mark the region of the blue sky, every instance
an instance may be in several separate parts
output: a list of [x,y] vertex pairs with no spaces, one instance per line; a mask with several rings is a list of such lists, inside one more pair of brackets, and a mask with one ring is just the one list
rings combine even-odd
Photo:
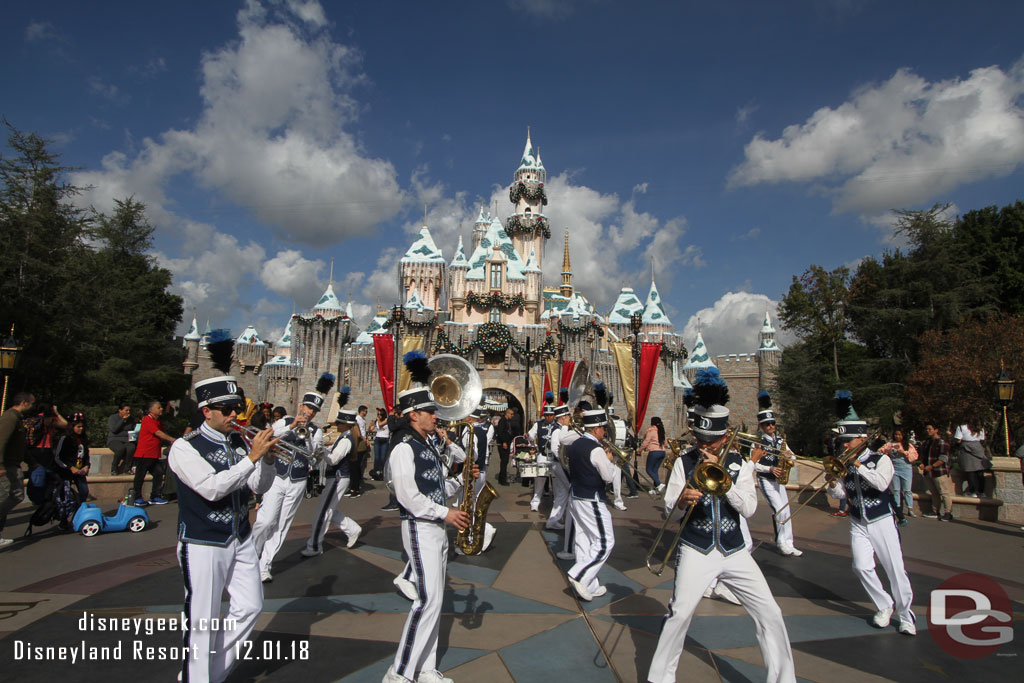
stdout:
[[893,247],[890,210],[951,202],[958,212],[1018,200],[1024,154],[1024,44],[1019,39],[1024,3],[835,1],[697,3],[521,0],[463,3],[262,1],[173,3],[5,2],[0,27],[0,114],[18,128],[51,138],[77,184],[93,186],[80,200],[104,210],[128,194],[146,203],[157,231],[156,256],[175,274],[175,289],[200,316],[239,332],[251,321],[266,339],[280,333],[294,304],[306,310],[324,289],[333,257],[335,289],[362,321],[397,298],[395,264],[425,220],[449,260],[460,233],[467,238],[481,203],[508,215],[507,191],[529,128],[548,171],[549,215],[554,233],[545,255],[545,282],[558,284],[563,231],[569,229],[576,286],[604,311],[624,281],[646,296],[652,265],[669,316],[691,345],[698,315],[711,353],[752,351],[761,318],[808,265],[840,266]]

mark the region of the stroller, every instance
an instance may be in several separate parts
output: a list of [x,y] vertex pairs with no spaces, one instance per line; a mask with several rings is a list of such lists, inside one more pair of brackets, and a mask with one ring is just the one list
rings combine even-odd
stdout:
[[72,527],[72,519],[80,504],[79,495],[71,480],[60,476],[44,467],[38,466],[30,473],[29,485],[27,493],[30,500],[38,505],[31,518],[24,534],[26,538],[32,535],[34,527],[39,527],[56,521],[62,531],[70,531]]

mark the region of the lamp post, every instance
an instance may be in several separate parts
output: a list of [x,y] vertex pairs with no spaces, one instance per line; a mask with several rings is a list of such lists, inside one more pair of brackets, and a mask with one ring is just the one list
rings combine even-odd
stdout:
[[558,361],[558,376],[555,380],[556,385],[554,388],[555,397],[559,397],[561,392],[561,380],[563,371],[563,367],[565,344],[561,335],[559,334],[556,346]]
[[1007,409],[1013,398],[1015,381],[1007,375],[1002,359],[1000,373],[993,382],[995,390],[997,402],[1001,405],[1003,416],[1003,427],[1006,457],[1010,457],[1010,445]]
[[401,356],[401,349],[400,344],[401,330],[404,319],[404,308],[400,305],[396,304],[392,309],[391,322],[394,345],[395,360],[394,365],[393,392],[393,406],[397,406]]
[[18,362],[22,348],[14,336],[14,324],[12,324],[9,335],[0,348],[0,371],[4,375],[3,393],[0,399],[0,413],[6,406],[6,398],[9,378]]
[[633,337],[632,342],[632,353],[634,361],[634,406],[633,423],[634,433],[639,435],[640,431],[642,425],[638,424],[639,414],[639,400],[640,389],[639,385],[641,349],[639,335],[642,328],[643,318],[641,311],[636,311],[630,315],[629,327]]

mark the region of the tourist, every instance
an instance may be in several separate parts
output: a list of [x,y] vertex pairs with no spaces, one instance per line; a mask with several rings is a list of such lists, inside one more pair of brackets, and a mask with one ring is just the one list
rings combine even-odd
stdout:
[[954,436],[957,447],[958,463],[966,478],[962,495],[975,498],[985,497],[984,471],[991,469],[992,464],[984,450],[985,432],[980,420],[976,416],[972,416],[968,421],[957,427]]
[[0,417],[0,493],[0,547],[12,544],[13,539],[4,539],[2,535],[8,513],[24,499],[23,477],[21,467],[26,457],[26,436],[22,421],[31,411],[36,398],[29,392],[18,392],[12,396],[11,405]]
[[123,403],[118,406],[117,411],[108,418],[107,429],[107,446],[113,454],[110,470],[110,475],[120,475],[128,465],[128,450],[129,434],[132,430],[133,424],[131,417],[131,409],[129,403]]
[[[140,422],[139,434],[134,458],[135,468],[133,491],[135,498],[135,505],[140,506],[167,504],[167,500],[161,496],[166,461],[160,460],[163,444],[172,444],[176,439],[165,432],[161,420],[164,410],[162,402],[158,400],[152,400],[147,403],[146,413]],[[152,473],[152,484],[151,499],[147,502],[142,493],[146,473]]]

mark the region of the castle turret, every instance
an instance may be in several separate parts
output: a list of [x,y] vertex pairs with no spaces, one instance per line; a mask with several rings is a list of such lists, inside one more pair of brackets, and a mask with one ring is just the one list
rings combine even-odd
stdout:
[[781,350],[776,341],[776,331],[772,325],[769,312],[766,308],[764,322],[759,334],[759,345],[758,352],[760,375],[760,387],[765,387],[773,377],[781,361]]
[[477,218],[474,224],[472,235],[472,250],[474,251],[479,247],[482,240],[486,234],[492,218],[488,215],[485,215],[483,206],[481,205]]
[[689,359],[686,365],[683,366],[683,370],[690,382],[694,381],[696,374],[701,368],[716,367],[715,363],[713,362],[700,332],[698,328],[696,340],[693,348],[689,355]]
[[234,360],[239,366],[242,373],[248,370],[257,371],[267,360],[267,346],[260,338],[254,326],[250,324],[236,340],[234,350]]
[[201,337],[198,330],[197,319],[196,320],[195,312],[188,332],[183,338],[183,345],[186,351],[186,357],[183,364],[186,375],[192,375],[194,370],[199,366],[198,354]]
[[438,311],[442,306],[442,294],[446,281],[447,264],[441,252],[436,245],[427,226],[423,226],[415,240],[400,261],[399,266],[400,285],[403,298],[408,299],[414,292],[425,307]]
[[470,266],[465,254],[462,237],[460,236],[455,255],[449,266],[449,299],[452,316],[452,321],[461,322],[466,303],[466,275]]
[[532,248],[537,252],[538,266],[542,268],[543,240],[549,239],[551,235],[549,223],[543,211],[548,202],[544,185],[546,178],[546,171],[540,159],[539,151],[535,151],[528,130],[528,136],[520,164],[514,174],[514,179],[509,191],[509,199],[514,206],[513,213],[505,220],[505,229],[519,254],[528,254]]
[[562,272],[562,283],[560,289],[560,293],[567,298],[571,297],[573,292],[572,281],[572,274],[569,247],[569,237],[568,230],[566,230],[564,246]]
[[526,279],[526,293],[524,297],[526,301],[526,309],[530,316],[531,320],[537,321],[537,316],[541,303],[541,294],[542,288],[541,284],[542,272],[539,266],[536,251],[531,249],[528,259],[522,271]]
[[648,340],[661,339],[666,334],[671,333],[672,325],[662,305],[662,301],[653,278],[643,313],[643,326]]

